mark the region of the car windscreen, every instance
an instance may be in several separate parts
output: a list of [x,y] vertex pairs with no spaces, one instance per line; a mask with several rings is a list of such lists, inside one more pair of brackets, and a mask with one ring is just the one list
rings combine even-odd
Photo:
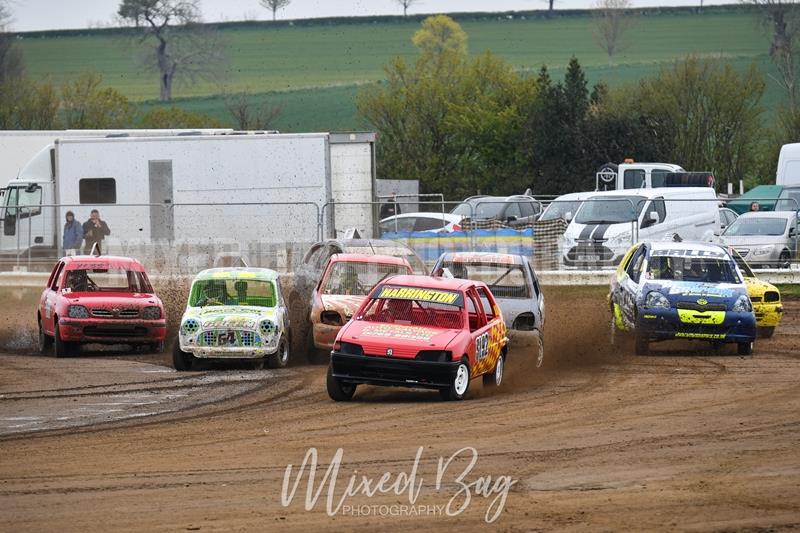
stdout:
[[195,307],[233,305],[243,305],[261,307],[275,307],[277,303],[274,283],[268,280],[240,279],[211,279],[207,280],[196,280],[192,286],[190,294],[189,305]]
[[410,274],[409,269],[404,265],[380,263],[350,262],[341,261],[333,264],[321,287],[322,294],[341,295],[368,295],[374,286],[390,276],[401,274]]
[[442,267],[447,268],[454,277],[484,282],[496,298],[530,298],[530,292],[525,274],[522,265],[482,262],[464,262],[442,261]]
[[380,323],[458,329],[463,328],[463,298],[460,292],[443,290],[384,285],[377,290],[356,320]]
[[153,290],[144,272],[117,268],[98,268],[94,269],[75,269],[67,271],[64,288],[72,292],[111,292],[134,293],[152,293]]
[[574,219],[576,223],[583,224],[611,224],[616,223],[629,222],[637,220],[646,202],[646,198],[639,196],[614,196],[612,197],[599,197],[591,198],[584,202],[578,211]]
[[649,280],[659,280],[686,281],[708,283],[741,283],[733,261],[727,258],[701,257],[690,257],[674,255],[652,256],[648,262],[648,267],[645,277]]
[[728,236],[779,236],[784,234],[787,224],[787,220],[783,218],[765,217],[739,217],[724,231],[723,235]]
[[554,220],[560,218],[566,218],[566,214],[569,213],[575,214],[583,202],[577,199],[576,201],[555,201],[548,205],[540,218],[541,221]]
[[506,202],[496,199],[486,198],[472,200],[468,202],[463,202],[454,208],[450,213],[465,217],[477,219],[495,219],[501,217]]
[[779,199],[776,203],[774,211],[792,211],[797,212],[800,208],[800,188],[784,188],[781,192]]

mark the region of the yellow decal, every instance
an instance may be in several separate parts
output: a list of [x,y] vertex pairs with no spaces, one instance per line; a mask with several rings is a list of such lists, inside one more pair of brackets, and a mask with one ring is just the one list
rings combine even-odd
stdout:
[[711,324],[715,325],[722,324],[725,318],[725,311],[697,311],[689,309],[678,309],[679,320],[684,323],[697,324]]
[[388,298],[414,300],[455,305],[461,294],[455,292],[406,287],[396,287],[384,286],[377,298]]

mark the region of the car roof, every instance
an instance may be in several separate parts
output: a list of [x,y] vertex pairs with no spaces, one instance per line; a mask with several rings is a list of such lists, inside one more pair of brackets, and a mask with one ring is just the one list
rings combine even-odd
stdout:
[[481,252],[447,252],[442,255],[442,261],[459,262],[486,263],[493,263],[512,264],[519,265],[524,263],[524,259],[521,255],[501,253]]
[[727,254],[727,248],[716,243],[685,241],[680,242],[666,241],[650,241],[649,243],[651,251],[654,250],[687,250],[709,252],[717,252],[722,248]]
[[596,191],[588,198],[622,196],[639,196],[649,199],[665,195],[674,196],[678,196],[679,200],[683,196],[699,196],[704,194],[710,197],[713,194],[716,199],[716,194],[711,187],[660,187],[658,188],[644,188],[600,191]]
[[201,271],[195,276],[194,281],[215,279],[218,280],[241,279],[245,280],[250,279],[255,279],[265,281],[275,281],[279,278],[279,274],[275,271],[267,268],[241,267],[229,267],[225,268],[212,268]]
[[330,259],[331,263],[345,262],[372,263],[377,263],[410,266],[406,258],[379,254],[374,255],[359,253],[342,253],[332,255]]
[[145,271],[144,266],[137,260],[129,257],[106,255],[97,256],[91,255],[64,256],[61,260],[65,265],[65,269],[70,270],[82,270],[87,268],[87,264],[96,265],[104,265],[116,268],[137,271]]
[[406,286],[430,289],[452,290],[459,291],[468,289],[472,286],[485,287],[484,282],[454,278],[447,278],[418,275],[398,275],[387,279],[383,284],[395,286]]
[[463,216],[450,213],[432,212],[413,212],[411,213],[405,213],[384,218],[380,220],[381,223],[395,219],[412,218],[429,218],[446,220],[450,222],[459,222]]
[[603,191],[586,191],[582,192],[576,192],[564,194],[557,197],[550,202],[577,200],[585,199],[593,195]]

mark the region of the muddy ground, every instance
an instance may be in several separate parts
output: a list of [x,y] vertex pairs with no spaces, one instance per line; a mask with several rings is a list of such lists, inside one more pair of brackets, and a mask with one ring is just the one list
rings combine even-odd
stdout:
[[[62,360],[32,354],[26,299],[20,296],[20,312],[0,318],[5,354],[0,355],[0,531],[82,530],[213,531],[250,530],[470,530],[494,528],[503,531],[555,530],[791,530],[800,528],[800,302],[787,302],[786,318],[773,339],[758,341],[754,357],[738,357],[732,347],[719,354],[698,351],[702,344],[658,344],[650,357],[635,357],[629,338],[610,346],[606,306],[601,291],[549,290],[545,366],[535,370],[530,351],[520,341],[510,353],[505,382],[499,390],[484,389],[474,380],[468,401],[443,404],[436,393],[362,387],[351,404],[334,404],[325,393],[324,366],[299,366],[276,372],[214,367],[179,375],[168,368],[168,355],[114,351]],[[327,478],[317,501],[305,506],[308,479],[303,477],[291,502],[282,501],[285,471],[292,464],[287,491],[309,448],[317,448],[319,463],[314,488],[319,487],[330,463],[340,467]],[[368,496],[364,490],[345,491],[353,473],[377,483],[386,472],[385,490]],[[411,476],[417,463],[413,492],[405,488],[403,476]],[[475,464],[469,469],[470,448],[476,450]],[[341,447],[341,461],[332,460]],[[466,447],[451,463],[446,460]]]

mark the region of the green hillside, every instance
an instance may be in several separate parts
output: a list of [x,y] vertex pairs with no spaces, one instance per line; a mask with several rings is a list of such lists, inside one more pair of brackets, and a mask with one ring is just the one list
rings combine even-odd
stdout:
[[[395,55],[414,57],[411,35],[419,28],[419,20],[377,19],[371,22],[331,24],[229,26],[221,29],[230,63],[218,80],[175,87],[176,104],[186,109],[203,111],[229,123],[220,92],[247,90],[284,109],[276,127],[286,131],[326,129],[348,129],[358,127],[353,101],[359,85],[383,79],[383,65]],[[459,21],[468,35],[470,52],[476,54],[488,49],[509,61],[516,68],[534,73],[544,63],[559,77],[572,54],[578,57],[591,82],[603,79],[613,85],[633,81],[656,72],[661,66],[687,54],[717,57],[744,68],[756,62],[765,74],[769,89],[763,104],[773,109],[783,96],[775,83],[766,74],[772,69],[767,54],[770,39],[752,11],[728,8],[697,14],[688,11],[642,14],[627,39],[629,44],[611,67],[592,36],[592,18],[587,14],[552,18],[505,19],[501,17]],[[21,42],[30,76],[51,79],[58,84],[88,68],[101,73],[106,84],[114,87],[146,108],[158,103],[151,100],[158,95],[156,75],[143,69],[137,58],[135,40],[112,32],[93,31],[81,36],[59,33],[22,34]]]

